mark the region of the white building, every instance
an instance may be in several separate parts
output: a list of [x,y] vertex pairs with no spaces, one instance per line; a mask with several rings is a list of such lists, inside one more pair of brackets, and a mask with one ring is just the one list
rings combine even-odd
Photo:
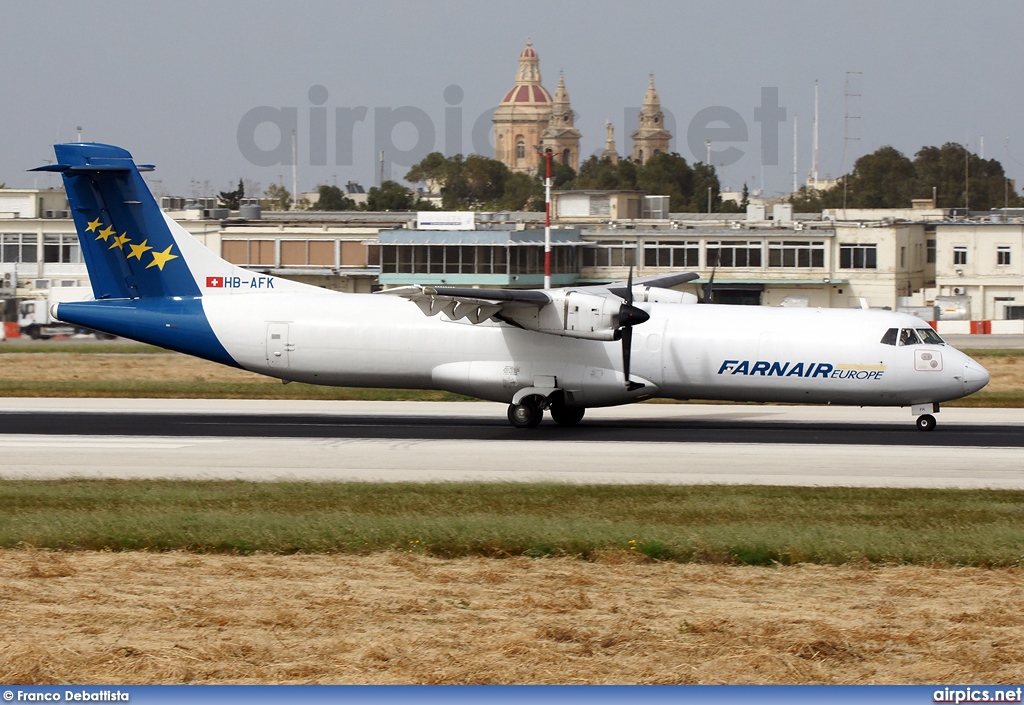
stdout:
[[[758,207],[748,214],[675,214],[651,219],[642,193],[559,193],[557,228],[580,232],[565,282],[597,283],[626,278],[632,265],[635,277],[682,270],[698,271],[702,278],[688,287],[697,294],[715,268],[715,300],[722,302],[770,305],[799,304],[822,307],[933,305],[939,296],[964,296],[972,319],[992,322],[992,331],[1024,332],[1024,321],[996,322],[1024,316],[1024,214],[993,214],[983,218],[953,219],[948,213],[929,210],[845,212],[846,221],[829,212],[823,215],[794,214],[784,206],[772,208],[773,220],[764,220]],[[369,292],[380,285],[381,261],[379,231],[415,229],[416,213],[322,212],[265,212],[257,220],[203,209],[171,213],[176,220],[210,249],[231,262],[258,271],[347,292]],[[0,291],[0,298],[38,298],[41,291],[52,287],[88,285],[88,276],[63,191],[55,190],[0,189],[0,283],[16,279],[16,289]],[[480,213],[476,232],[532,229],[543,225],[543,213]],[[466,285],[495,286],[492,272],[463,271],[482,276]],[[434,236],[423,230],[415,241],[429,256]],[[386,284],[402,284],[402,269],[397,260]],[[408,272],[419,277],[434,273],[434,257],[426,257],[427,270]]]

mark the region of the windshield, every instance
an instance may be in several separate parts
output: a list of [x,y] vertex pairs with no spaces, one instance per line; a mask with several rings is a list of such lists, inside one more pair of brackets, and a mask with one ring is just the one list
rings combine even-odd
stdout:
[[901,330],[900,335],[899,344],[902,346],[915,345],[921,343],[914,329],[905,328]]
[[928,328],[920,328],[916,331],[925,344],[944,345],[945,343],[937,333],[930,327]]

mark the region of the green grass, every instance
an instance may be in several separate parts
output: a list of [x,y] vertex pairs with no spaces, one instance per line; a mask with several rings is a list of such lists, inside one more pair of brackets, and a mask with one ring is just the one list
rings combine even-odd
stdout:
[[942,407],[997,408],[1024,408],[1024,392],[1008,391],[992,391],[982,390],[967,397],[942,403]]
[[362,553],[400,550],[445,557],[569,555],[589,560],[607,551],[635,552],[660,560],[760,564],[804,562],[1000,566],[1024,564],[1024,491],[748,487],[578,486],[547,484],[469,484],[273,483],[269,482],[87,481],[0,481],[0,546],[98,550],[184,550],[197,552]]
[[996,357],[1004,358],[1011,357],[1024,357],[1024,349],[988,349],[981,348],[977,349],[961,349],[962,352],[973,358]]

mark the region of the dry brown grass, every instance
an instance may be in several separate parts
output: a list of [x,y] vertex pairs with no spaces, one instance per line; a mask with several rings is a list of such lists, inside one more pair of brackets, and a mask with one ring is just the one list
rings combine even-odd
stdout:
[[991,380],[985,389],[990,392],[1024,392],[1024,358],[1011,356],[1001,357],[984,357],[978,356],[991,375]]
[[10,353],[2,356],[2,379],[13,382],[50,382],[141,381],[153,381],[250,382],[267,380],[264,376],[177,353],[155,354],[56,353]]
[[124,553],[61,553],[0,550],[0,682],[39,683],[893,683],[956,682],[1020,683],[1024,678],[1024,581],[1020,570],[798,566],[766,568],[643,562],[616,552],[595,563],[568,559],[436,559],[410,554],[254,556]]

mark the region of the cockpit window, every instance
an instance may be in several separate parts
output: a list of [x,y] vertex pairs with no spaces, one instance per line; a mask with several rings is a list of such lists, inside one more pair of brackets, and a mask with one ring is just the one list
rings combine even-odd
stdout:
[[916,329],[918,334],[925,344],[941,345],[945,344],[941,337],[930,327],[928,328],[922,328]]
[[899,329],[895,328],[889,328],[883,336],[880,342],[886,345],[896,346],[897,342],[898,335]]
[[902,346],[906,346],[920,344],[920,340],[917,335],[914,329],[905,328],[907,329],[901,329],[899,343]]

